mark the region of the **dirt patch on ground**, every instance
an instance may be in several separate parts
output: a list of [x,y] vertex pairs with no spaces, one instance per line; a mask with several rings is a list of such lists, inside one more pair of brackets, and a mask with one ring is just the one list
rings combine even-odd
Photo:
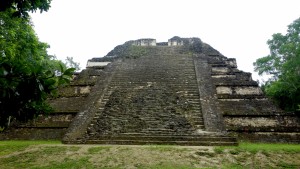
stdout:
[[112,145],[61,145],[63,144],[51,145],[44,144],[40,145],[32,145],[23,150],[0,156],[0,168],[126,168],[130,169],[141,168],[300,168],[300,152],[287,152],[283,151],[275,152],[255,151],[257,152],[246,151],[242,151],[232,148],[226,148],[221,150],[221,151],[213,147],[170,146],[158,146],[154,145],[136,146]]

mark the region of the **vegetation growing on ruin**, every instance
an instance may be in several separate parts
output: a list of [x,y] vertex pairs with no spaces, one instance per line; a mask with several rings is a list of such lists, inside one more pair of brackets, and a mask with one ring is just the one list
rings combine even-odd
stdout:
[[128,59],[135,59],[148,54],[148,52],[147,47],[136,46],[132,45],[132,41],[128,41],[122,45],[119,45],[117,46],[104,57],[102,58],[93,58],[92,61],[101,62],[111,62],[117,59],[127,58]]
[[272,39],[268,40],[268,44],[270,49],[270,55],[257,59],[255,63],[254,62],[255,69],[260,75],[267,74],[271,76],[271,78],[263,84],[263,88],[266,94],[272,98],[280,107],[286,110],[295,110],[300,109],[300,48],[300,18],[291,23],[288,27],[287,33],[284,35],[280,33],[273,34]]
[[195,53],[200,53],[202,52],[203,44],[200,38],[192,38],[186,39],[188,38],[182,38],[184,45],[184,49],[185,47],[187,51]]

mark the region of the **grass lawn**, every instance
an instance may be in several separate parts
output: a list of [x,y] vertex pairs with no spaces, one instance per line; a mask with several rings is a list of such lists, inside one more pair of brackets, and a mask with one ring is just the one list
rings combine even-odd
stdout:
[[58,141],[0,141],[0,168],[7,169],[14,168],[51,169],[72,168],[77,169],[85,168],[89,169],[96,168],[134,168],[167,169],[176,168],[183,169],[206,168],[268,168],[300,168],[300,145],[292,144],[276,144],[246,143],[242,142],[238,147],[222,147],[170,146],[166,145],[162,146],[156,145],[132,146],[120,145],[66,145],[62,144]]

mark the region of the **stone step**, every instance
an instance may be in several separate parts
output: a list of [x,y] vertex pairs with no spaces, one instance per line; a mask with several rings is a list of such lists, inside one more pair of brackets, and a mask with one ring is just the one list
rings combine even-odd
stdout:
[[[176,90],[176,93],[189,94],[199,95],[199,93],[198,88],[186,87],[182,88],[173,89]],[[122,89],[120,88],[127,89],[125,88],[132,89],[130,88],[135,87],[133,86],[125,86],[119,85],[121,86],[111,86],[107,89],[110,89],[107,91],[112,93],[115,89]],[[161,89],[155,89],[151,88],[153,89],[148,89],[151,90],[163,90]],[[139,86],[135,86],[136,87],[137,87]],[[172,92],[174,91],[169,91]]]
[[234,80],[230,80],[230,81],[226,79],[225,80],[223,79],[215,79],[217,80],[213,80],[216,86],[227,86],[238,87],[236,86],[240,87],[244,87],[244,86],[248,87],[252,86],[253,87],[257,87],[258,85],[259,84],[255,81],[250,81]]
[[[196,90],[197,92],[198,88],[198,85],[195,84],[185,83],[172,84],[164,83],[160,82],[160,83],[153,82],[145,83],[125,82],[112,82],[111,84],[110,82],[110,87],[108,88],[112,89],[117,87],[120,88],[129,88],[142,86],[145,87],[149,87],[153,86],[153,83],[156,86],[163,85],[165,84],[169,87],[183,89]],[[161,90],[159,89],[150,89],[153,90]]]
[[123,77],[124,78],[115,78],[111,81],[112,85],[114,83],[126,83],[139,84],[156,83],[165,83],[167,82],[171,84],[185,84],[187,83],[197,85],[197,84],[196,80],[192,77],[179,78],[175,77],[131,77],[127,78]]
[[193,79],[195,78],[190,76],[184,75],[181,75],[186,77],[183,77],[165,76],[155,77],[149,77],[145,76],[141,77],[136,76],[128,77],[114,77],[111,82],[111,83],[115,82],[123,83],[121,82],[126,83],[130,82],[133,83],[146,83],[151,82],[162,83],[169,82],[172,84],[183,83],[190,82],[188,83],[193,83],[197,84],[196,79]]
[[201,117],[186,117],[188,120],[194,123],[197,123],[202,125],[203,123],[203,118]]
[[219,99],[266,99],[266,96],[258,94],[256,96],[255,94],[251,95],[239,95],[235,94],[231,95],[227,94],[218,94],[217,97]]
[[[123,75],[127,77],[130,77],[130,75],[136,75],[141,76],[141,74],[139,73],[147,73],[146,76],[165,76],[188,75],[195,75],[195,70],[193,68],[189,69],[177,69],[179,70],[173,69],[163,69],[165,70],[160,69],[159,71],[156,71],[157,68],[152,68],[154,69],[146,69],[148,70],[142,69],[131,69],[122,71],[118,71],[113,75],[116,77],[122,77]],[[136,72],[139,70],[140,72]]]
[[171,135],[153,135],[149,136],[145,135],[137,134],[136,135],[132,135],[106,136],[102,136],[98,138],[93,138],[89,139],[83,143],[92,144],[115,144],[136,145],[154,144],[158,144],[165,145],[163,144],[173,145],[177,145],[198,146],[222,146],[220,145],[234,146],[238,145],[236,138],[224,136],[216,136],[202,135],[196,136],[198,135],[190,136],[192,135],[187,136]]
[[166,74],[160,74],[162,75],[156,74],[152,74],[153,72],[150,74],[150,72],[145,72],[143,77],[141,74],[137,74],[123,73],[119,75],[115,75],[114,78],[115,79],[158,79],[165,78],[178,80],[179,79],[190,79],[196,76],[194,72],[188,73]]

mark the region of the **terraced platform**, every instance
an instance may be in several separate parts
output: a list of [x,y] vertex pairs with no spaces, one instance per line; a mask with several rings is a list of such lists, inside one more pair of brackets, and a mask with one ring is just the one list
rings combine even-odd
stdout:
[[190,54],[180,54],[177,47],[148,47],[149,54],[133,59],[125,59],[120,62],[113,73],[103,95],[97,102],[97,107],[90,122],[88,123],[86,131],[77,140],[65,140],[66,143],[121,144],[167,144],[190,145],[237,145],[236,139],[217,132],[206,132],[204,124],[197,79],[195,70],[194,57]]

